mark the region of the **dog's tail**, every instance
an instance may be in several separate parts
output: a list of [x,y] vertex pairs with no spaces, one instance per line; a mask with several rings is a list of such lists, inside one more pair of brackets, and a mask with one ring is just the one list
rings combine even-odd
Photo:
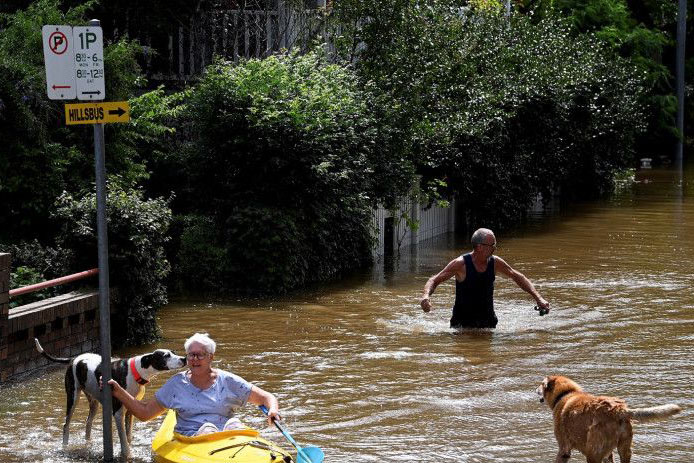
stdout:
[[663,420],[678,413],[683,409],[675,404],[666,404],[666,405],[644,408],[629,409],[627,410],[631,417],[633,419],[643,423]]
[[38,340],[37,338],[34,338],[36,347],[38,352],[48,359],[54,362],[61,363],[68,363],[72,362],[70,358],[62,358],[54,357],[45,352]]

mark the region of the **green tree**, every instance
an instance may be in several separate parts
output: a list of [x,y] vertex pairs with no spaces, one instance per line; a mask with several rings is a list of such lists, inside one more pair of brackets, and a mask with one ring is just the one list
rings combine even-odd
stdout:
[[644,129],[643,111],[638,99],[644,95],[644,82],[634,65],[614,54],[593,34],[574,34],[570,24],[551,15],[533,21],[520,14],[507,19],[494,8],[465,9],[455,1],[398,0],[387,4],[346,0],[336,5],[333,15],[337,23],[354,25],[337,38],[340,57],[353,61],[362,78],[372,80],[391,100],[393,125],[412,146],[408,153],[425,183],[443,179],[466,208],[470,226],[483,223],[505,226],[519,221],[538,192],[549,198],[551,191],[561,190],[564,197],[590,197],[610,190],[611,175],[633,160],[636,138]]
[[535,10],[543,15],[559,13],[567,17],[573,26],[575,32],[583,34],[591,33],[607,44],[617,53],[635,65],[637,72],[645,76],[646,91],[643,95],[643,104],[646,109],[648,128],[638,140],[640,154],[663,154],[663,146],[672,145],[678,135],[675,128],[676,98],[673,91],[673,77],[674,61],[667,60],[673,53],[673,35],[677,9],[677,3],[658,0],[547,0],[541,0],[536,2],[521,2],[521,10],[528,12]]

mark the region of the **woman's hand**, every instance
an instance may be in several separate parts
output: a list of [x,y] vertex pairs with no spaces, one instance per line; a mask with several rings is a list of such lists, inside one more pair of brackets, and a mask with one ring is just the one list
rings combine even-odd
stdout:
[[281,417],[280,415],[277,407],[273,407],[268,410],[268,416],[267,414],[268,421],[268,425],[273,425],[274,421],[281,421]]
[[248,401],[256,405],[264,405],[268,410],[267,417],[268,421],[268,425],[272,425],[275,420],[281,421],[281,417],[279,414],[279,407],[278,402],[275,396],[257,386],[253,385],[249,396]]
[[116,380],[112,379],[111,378],[108,382],[112,389],[112,395],[117,398],[120,399],[123,397],[123,393],[126,392]]

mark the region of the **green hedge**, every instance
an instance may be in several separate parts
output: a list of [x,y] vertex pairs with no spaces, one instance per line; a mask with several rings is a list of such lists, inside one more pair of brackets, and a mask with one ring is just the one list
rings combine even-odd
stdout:
[[374,82],[391,100],[390,115],[398,132],[413,147],[408,151],[426,187],[441,179],[448,187],[443,193],[457,196],[471,228],[512,226],[522,220],[538,192],[546,198],[559,191],[564,199],[591,198],[611,190],[612,175],[633,163],[637,138],[646,127],[641,101],[644,94],[644,75],[591,34],[576,35],[568,21],[550,15],[536,20],[528,16],[514,15],[509,19],[492,8],[464,10],[456,0],[394,0],[388,4],[346,0],[335,4],[337,22],[357,26],[343,27],[337,43],[343,59],[351,59],[362,77]]
[[[107,203],[108,242],[110,287],[115,289],[110,300],[115,312],[112,321],[112,339],[116,345],[150,343],[158,337],[156,314],[157,309],[168,302],[164,281],[171,270],[163,248],[168,240],[168,228],[171,221],[171,212],[165,200],[145,200],[141,192],[134,190],[124,190],[114,185],[109,185]],[[97,239],[96,218],[96,195],[90,193],[78,198],[66,193],[59,198],[54,218],[61,225],[57,240],[59,248],[73,250],[72,268],[87,269],[96,266]]]
[[349,69],[328,63],[315,53],[245,61],[237,65],[220,61],[208,68],[201,81],[177,100],[186,102],[177,111],[178,150],[157,156],[150,186],[154,195],[163,194],[173,187],[175,212],[181,216],[175,262],[180,288],[219,292],[280,293],[311,282],[328,279],[371,261],[370,209],[378,201],[391,201],[410,186],[412,166],[393,149],[394,135],[372,109],[376,97]]

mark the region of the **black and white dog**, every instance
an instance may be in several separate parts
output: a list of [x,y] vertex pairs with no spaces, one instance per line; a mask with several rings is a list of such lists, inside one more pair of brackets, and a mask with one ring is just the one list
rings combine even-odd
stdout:
[[[73,358],[58,358],[48,355],[35,337],[36,348],[45,357],[54,362],[69,364],[65,377],[65,386],[67,398],[66,417],[63,429],[63,446],[67,446],[69,441],[69,426],[71,418],[80,398],[80,391],[84,392],[89,403],[89,412],[86,425],[86,440],[90,439],[92,422],[102,399],[102,393],[100,388],[101,376],[101,356],[93,353],[85,353]],[[112,378],[116,381],[133,396],[140,400],[144,395],[146,385],[153,376],[160,372],[185,367],[187,357],[175,355],[172,351],[164,349],[158,349],[154,352],[125,359],[115,359],[111,361]],[[132,440],[132,429],[133,415],[122,406],[120,401],[113,398],[113,412],[121,447],[121,457],[130,458],[129,444]]]

